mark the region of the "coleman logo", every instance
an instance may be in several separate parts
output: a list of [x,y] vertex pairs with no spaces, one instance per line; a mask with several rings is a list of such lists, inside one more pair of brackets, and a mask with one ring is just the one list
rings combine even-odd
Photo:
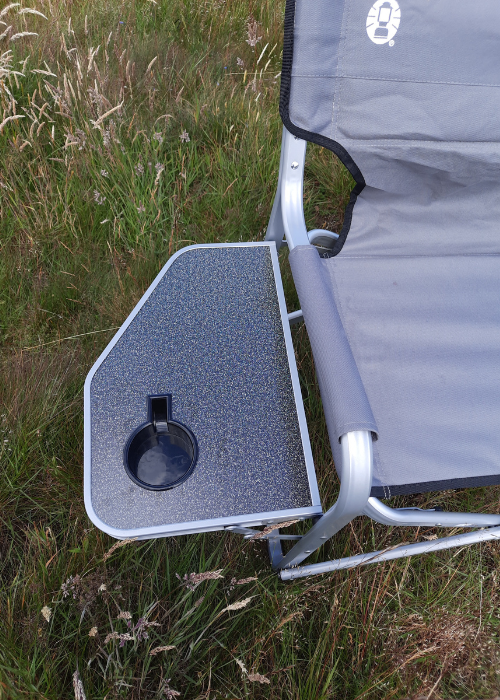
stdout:
[[366,26],[367,34],[372,41],[377,44],[384,44],[388,42],[392,46],[394,42],[392,40],[396,33],[399,27],[401,16],[401,10],[396,0],[377,0],[371,8],[367,17]]

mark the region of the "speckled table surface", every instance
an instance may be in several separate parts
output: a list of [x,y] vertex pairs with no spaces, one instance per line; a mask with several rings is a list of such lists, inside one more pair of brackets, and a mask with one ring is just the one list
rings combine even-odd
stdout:
[[[91,495],[94,511],[103,522],[114,528],[127,529],[309,507],[312,502],[291,379],[269,246],[232,246],[188,249],[173,261],[124,333],[118,339],[96,371],[90,383],[91,449]],[[172,393],[172,418],[190,427],[198,441],[199,459],[188,481],[171,490],[156,492],[144,489],[132,482],[124,470],[124,447],[131,433],[147,419],[147,395]]]

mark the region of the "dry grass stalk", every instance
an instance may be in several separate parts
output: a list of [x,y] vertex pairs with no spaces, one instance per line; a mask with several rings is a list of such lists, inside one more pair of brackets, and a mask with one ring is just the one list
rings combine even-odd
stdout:
[[[482,656],[492,668],[498,661],[498,651],[492,643],[491,636],[485,629],[478,630],[477,622],[472,618],[459,614],[452,614],[444,609],[434,613],[431,619],[425,621],[421,615],[413,614],[392,629],[383,654],[392,658],[394,666],[405,682],[409,683],[417,672],[419,677],[425,676],[429,688],[433,686],[432,676],[436,669],[436,659],[440,660],[439,666],[442,676],[456,674],[465,682],[475,674],[475,668],[471,661],[474,651],[480,650]],[[412,667],[412,662],[418,660],[418,664]]]
[[281,620],[281,621],[276,628],[274,632],[275,633],[285,625],[292,620],[297,617],[302,617],[303,613],[300,611],[296,611],[291,613]]
[[4,16],[12,9],[20,6],[20,3],[16,3],[11,3],[5,7],[1,12],[0,10],[0,18],[2,18]]
[[257,534],[250,538],[250,541],[257,540],[261,539],[275,530],[285,528],[290,526],[300,521],[298,520],[290,520],[292,521],[287,521],[279,523],[272,524],[266,527],[261,531],[257,533]]
[[224,578],[221,573],[222,569],[216,571],[197,573],[185,574],[183,578],[176,572],[176,576],[187,589],[191,591],[194,591],[196,587],[204,581],[209,580],[215,580]]
[[137,537],[133,538],[119,541],[113,545],[103,557],[103,561],[107,561],[117,549],[137,540]]
[[222,610],[221,613],[228,611],[232,611],[241,609],[246,607],[255,595],[245,599],[241,601],[231,604]]
[[91,120],[94,127],[95,128],[97,128],[103,121],[106,118],[116,111],[120,109],[123,105],[124,103],[123,101],[111,109],[109,110],[95,121]]
[[242,672],[242,674],[247,675],[248,675],[248,671],[244,663],[239,659],[235,659],[236,662],[240,668]]
[[160,694],[164,696],[168,700],[173,700],[181,695],[181,693],[171,688],[169,684],[171,679],[168,679],[163,681],[161,685],[159,690]]
[[[5,31],[0,35],[0,40],[5,38],[8,35],[12,28],[12,25],[9,25]],[[4,24],[3,22],[2,24]]]
[[117,618],[117,619],[130,620],[132,619],[132,615],[130,612],[126,611],[121,611]]
[[48,19],[44,14],[37,10],[30,8],[24,8],[18,11],[18,15],[29,14],[36,15],[40,16],[45,19]]
[[270,684],[270,680],[266,677],[258,673],[252,673],[248,674],[248,680],[252,682],[258,682],[264,684]]
[[115,631],[107,634],[106,639],[105,637],[104,644],[110,643],[108,641],[118,640],[121,642],[120,646],[123,646],[124,642],[131,641],[135,638],[131,634],[127,633],[120,634]]
[[20,38],[26,37],[29,36],[38,36],[38,33],[32,32],[19,32],[21,33],[17,33],[10,37],[11,42]]
[[150,651],[150,655],[153,656],[157,655],[159,653],[164,651],[168,651],[176,648],[176,646],[174,645],[166,645],[164,646],[160,646],[156,647]]
[[243,585],[258,580],[258,577],[254,576],[255,577],[249,577],[238,580],[234,579],[231,582],[232,584],[237,585]]
[[258,42],[262,39],[262,35],[258,36],[258,31],[259,25],[255,18],[250,17],[247,24],[247,36],[246,43],[253,48],[255,47]]
[[75,700],[86,700],[86,697],[82,681],[81,681],[78,670],[75,670],[73,677],[73,685]]
[[259,682],[263,684],[270,684],[270,680],[266,677],[260,674],[256,673],[249,673],[243,661],[239,659],[235,658],[235,661],[241,669],[243,677],[247,677],[250,682]]
[[155,56],[152,60],[147,67],[145,72],[145,76],[147,76],[153,65],[154,65],[158,58],[158,56]]
[[8,122],[18,119],[23,119],[25,115],[11,115],[3,120],[0,124],[0,133],[2,133],[3,129]]

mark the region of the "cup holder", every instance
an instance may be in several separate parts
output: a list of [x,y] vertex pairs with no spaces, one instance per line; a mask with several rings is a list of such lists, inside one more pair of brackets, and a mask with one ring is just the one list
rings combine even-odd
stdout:
[[148,396],[148,412],[149,422],[140,426],[130,437],[125,449],[124,462],[129,477],[142,488],[159,491],[173,488],[184,482],[191,474],[195,466],[198,454],[196,439],[191,431],[185,426],[171,419],[172,396],[169,394],[161,396]]

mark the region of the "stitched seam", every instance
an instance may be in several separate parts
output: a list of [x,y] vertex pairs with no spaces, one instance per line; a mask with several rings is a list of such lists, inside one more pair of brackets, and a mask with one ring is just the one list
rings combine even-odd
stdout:
[[355,145],[361,143],[363,147],[372,148],[384,148],[390,146],[398,146],[407,148],[410,143],[413,147],[430,144],[434,147],[444,144],[448,145],[458,144],[463,147],[468,148],[476,148],[483,145],[486,146],[500,145],[500,141],[476,141],[444,140],[437,140],[403,139],[379,139],[375,142],[370,143],[361,137],[353,138],[345,137],[344,142],[349,142]]
[[341,259],[372,259],[376,258],[385,260],[396,259],[412,259],[445,258],[458,258],[481,257],[500,257],[500,253],[452,253],[448,254],[441,254],[403,255],[399,254],[389,255],[383,255],[371,254],[361,255],[343,254]]
[[377,432],[377,430],[375,424],[371,422],[350,421],[352,422],[343,422],[342,425],[343,427],[354,426],[359,426],[368,427],[375,432]]
[[[423,482],[413,482],[401,484],[393,484],[389,486],[381,484],[373,486],[372,489],[381,490],[383,494],[376,494],[378,498],[386,498],[388,492],[392,497],[391,488],[397,492],[393,495],[398,495],[416,493],[425,493],[431,491],[441,491],[452,488],[470,488],[493,485],[498,485],[500,478],[500,474],[485,475],[462,478],[454,478],[443,480],[435,480]],[[415,490],[411,487],[423,488],[423,490]],[[407,490],[409,486],[412,490]]]
[[296,73],[292,72],[291,77],[294,78],[319,78],[342,79],[365,80],[380,82],[392,82],[413,84],[446,85],[450,85],[465,87],[500,87],[500,84],[492,83],[476,83],[453,81],[438,81],[409,79],[387,78],[382,78],[343,74],[310,74]]
[[[347,38],[347,33],[345,28],[349,21],[350,15],[350,5],[344,1],[342,21],[341,25],[342,41],[342,51],[339,41],[339,46],[337,56],[336,75],[338,75],[341,61],[343,57]],[[334,86],[332,108],[331,131],[332,140],[338,131],[339,109],[336,109],[336,104],[342,104],[341,98],[342,90],[342,84],[337,82]],[[293,78],[293,70],[292,72],[291,79]],[[338,100],[336,99],[338,95]]]
[[440,81],[407,79],[389,78],[379,78],[367,76],[346,75],[337,75],[338,78],[361,80],[367,80],[379,82],[393,82],[415,84],[423,84],[450,85],[472,87],[500,87],[500,84],[492,83],[477,83],[454,81]]

